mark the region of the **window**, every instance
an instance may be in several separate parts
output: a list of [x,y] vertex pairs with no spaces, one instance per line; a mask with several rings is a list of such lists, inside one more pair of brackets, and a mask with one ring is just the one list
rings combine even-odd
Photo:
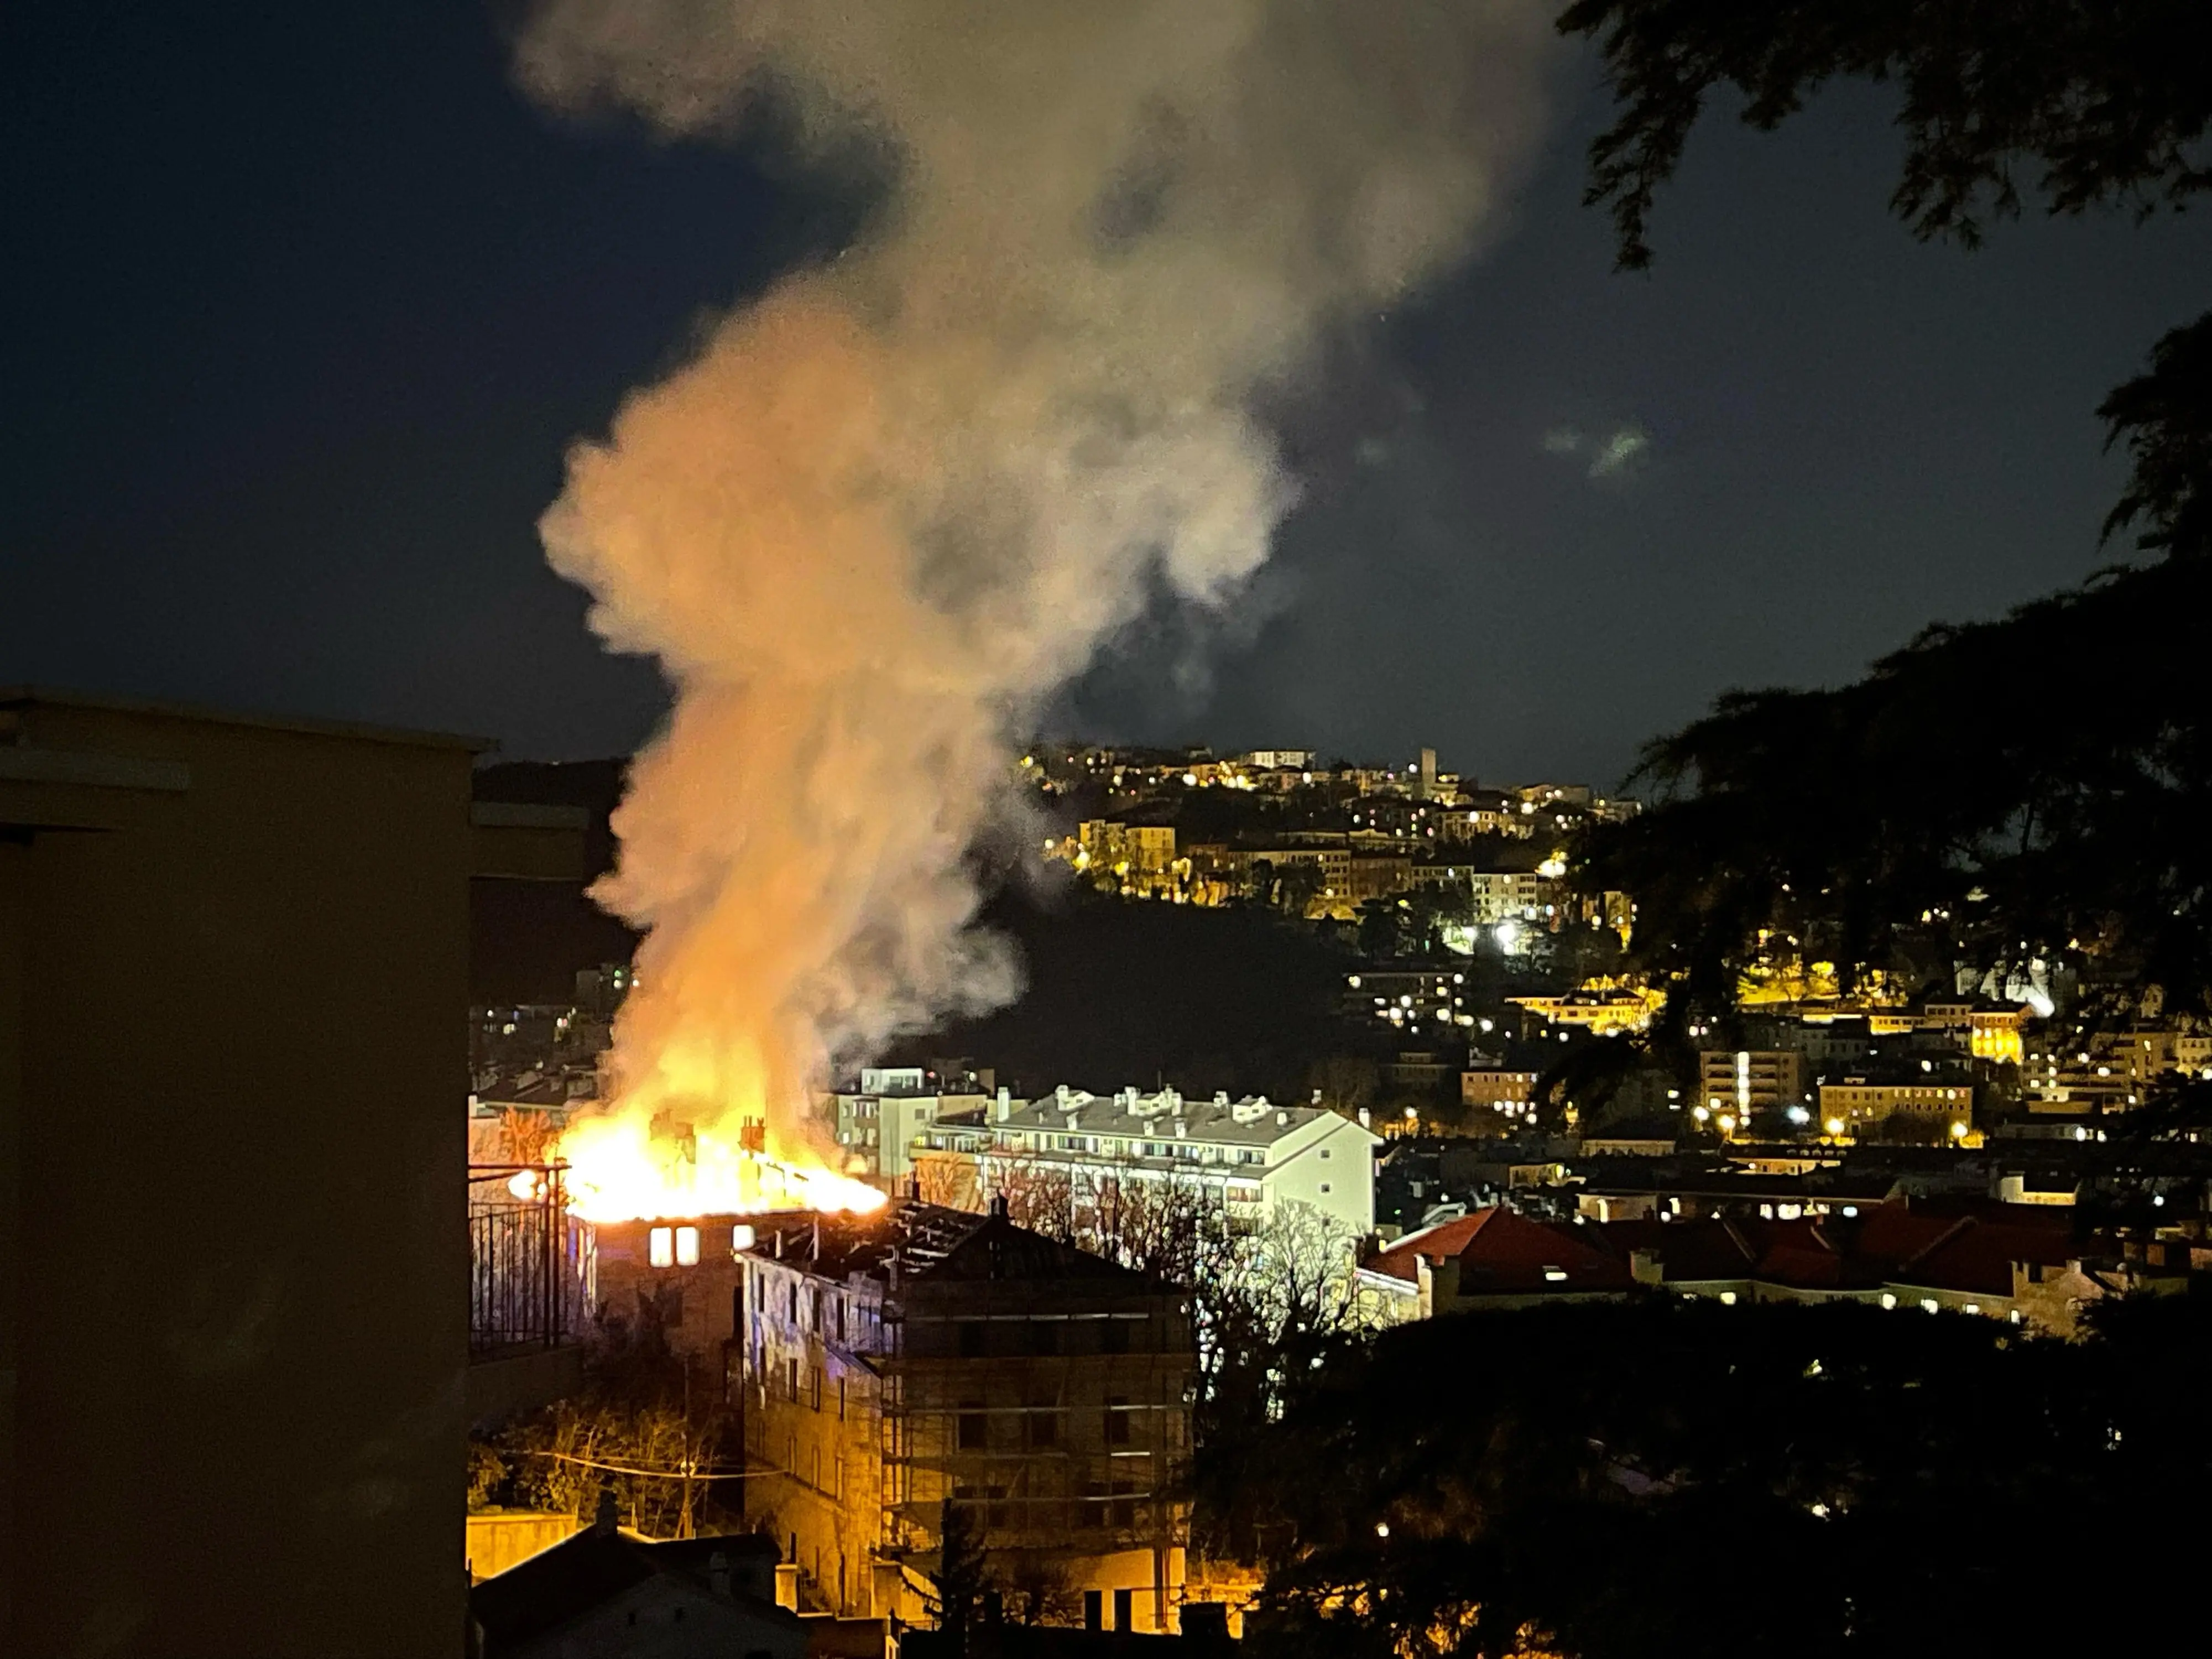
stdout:
[[1131,1589],[1122,1588],[1114,1591],[1114,1628],[1120,1632],[1127,1632],[1133,1629],[1133,1593]]
[[986,1329],[981,1322],[963,1322],[957,1328],[958,1351],[962,1357],[979,1357],[984,1353],[986,1346]]
[[811,1387],[812,1409],[818,1411],[822,1409],[823,1393],[823,1376],[822,1369],[817,1366],[811,1369]]
[[665,1267],[673,1264],[672,1229],[665,1226],[651,1228],[648,1236],[648,1255],[650,1266],[656,1267]]
[[1131,1414],[1127,1409],[1128,1401],[1122,1396],[1111,1396],[1109,1400],[1105,1419],[1105,1439],[1109,1445],[1121,1446],[1128,1444],[1131,1438]]
[[681,1266],[696,1266],[700,1259],[700,1247],[699,1231],[696,1225],[678,1227],[675,1231],[674,1250],[676,1264]]
[[1129,1349],[1130,1329],[1128,1322],[1110,1318],[1103,1322],[1101,1331],[1101,1348],[1103,1352],[1110,1354],[1127,1353]]
[[1029,1332],[1030,1352],[1038,1355],[1050,1355],[1058,1353],[1060,1349],[1058,1324],[1042,1321],[1031,1321]]
[[837,1412],[838,1419],[841,1422],[846,1420],[847,1412],[847,1380],[842,1375],[838,1382],[837,1395]]
[[787,1396],[795,1402],[799,1399],[799,1361],[795,1357],[786,1359],[786,1380]]
[[1029,1439],[1032,1448],[1047,1449],[1055,1447],[1058,1443],[1058,1413],[1048,1408],[1032,1410],[1029,1415]]
[[988,1443],[988,1419],[981,1401],[968,1401],[962,1404],[957,1419],[957,1443],[959,1450],[987,1449]]
[[1327,1194],[1332,1191],[1331,1184],[1328,1182],[1322,1182],[1319,1188],[1320,1194]]

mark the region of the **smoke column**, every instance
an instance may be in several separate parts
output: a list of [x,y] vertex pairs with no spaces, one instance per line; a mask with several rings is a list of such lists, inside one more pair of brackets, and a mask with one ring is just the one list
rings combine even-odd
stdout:
[[860,245],[724,319],[686,367],[627,400],[605,441],[579,443],[541,530],[553,567],[593,593],[592,624],[612,648],[657,654],[678,687],[672,723],[638,761],[617,819],[621,860],[597,896],[648,933],[615,1041],[622,1115],[677,1106],[702,1121],[769,1108],[771,1139],[795,1154],[808,1090],[898,1033],[1009,1000],[1018,972],[1000,943],[977,931],[966,853],[1014,810],[1009,742],[1139,608],[1155,576],[1195,603],[1222,605],[1261,563],[1294,491],[1248,404],[1296,373],[1323,332],[1389,303],[1466,252],[1536,136],[1549,9],[1534,0],[547,0],[525,27],[516,58],[526,87],[555,108],[629,107],[672,138],[725,134],[764,94],[796,111],[802,143],[865,137],[896,159],[893,194]]

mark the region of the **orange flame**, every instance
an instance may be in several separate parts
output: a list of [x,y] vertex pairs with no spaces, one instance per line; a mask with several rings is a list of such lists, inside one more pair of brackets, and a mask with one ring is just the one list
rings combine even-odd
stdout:
[[571,1211],[594,1223],[715,1214],[747,1214],[804,1209],[867,1212],[887,1202],[882,1191],[832,1170],[814,1155],[779,1156],[767,1148],[763,1124],[742,1122],[734,1139],[714,1127],[689,1127],[629,1109],[577,1119],[562,1133],[561,1152],[569,1166],[567,1181]]

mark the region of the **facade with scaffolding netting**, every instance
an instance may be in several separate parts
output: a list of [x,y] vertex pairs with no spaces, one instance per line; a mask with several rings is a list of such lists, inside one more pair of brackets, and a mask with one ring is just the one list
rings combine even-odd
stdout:
[[818,1606],[844,1613],[922,1617],[950,1505],[958,1507],[1001,1594],[1035,1604],[1040,1620],[1147,1632],[1176,1629],[1189,1516],[1185,1491],[1195,1361],[1188,1296],[1182,1290],[1011,1224],[1002,1213],[984,1217],[908,1200],[870,1217],[820,1216],[767,1223],[746,1259],[742,1360],[748,1455],[747,1518],[776,1533]]

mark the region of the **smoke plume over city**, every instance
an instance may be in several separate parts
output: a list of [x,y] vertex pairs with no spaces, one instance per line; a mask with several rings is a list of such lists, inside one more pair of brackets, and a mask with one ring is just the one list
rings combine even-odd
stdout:
[[518,71],[532,94],[556,109],[632,111],[672,141],[717,141],[771,99],[796,143],[827,151],[857,142],[888,159],[889,191],[858,244],[720,319],[681,368],[629,398],[604,438],[578,443],[542,533],[553,565],[594,596],[593,624],[612,649],[657,656],[678,690],[673,718],[635,764],[602,902],[648,931],[613,1060],[627,1110],[673,1107],[698,1120],[769,1106],[771,1139],[794,1153],[805,1091],[899,1034],[1012,998],[1019,967],[975,921],[969,849],[1018,819],[1012,749],[1042,704],[1135,616],[1156,581],[1197,605],[1232,606],[1297,491],[1249,409],[1255,394],[1294,379],[1316,347],[1465,256],[1510,185],[1538,128],[1547,10],[1528,1],[1362,4],[1279,0],[1060,4],[1029,0],[549,1],[518,40]]

